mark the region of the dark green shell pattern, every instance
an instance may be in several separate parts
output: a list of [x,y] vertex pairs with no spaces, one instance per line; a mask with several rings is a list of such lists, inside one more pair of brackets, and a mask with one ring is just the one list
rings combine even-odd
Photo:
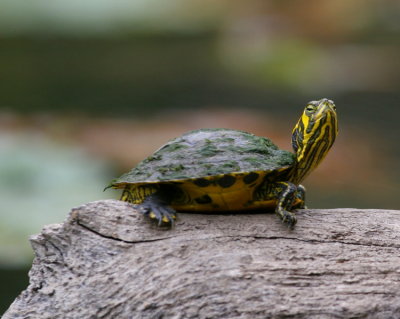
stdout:
[[113,186],[129,183],[150,183],[165,182],[175,180],[183,180],[239,172],[266,171],[273,171],[280,168],[293,165],[295,158],[295,154],[280,149],[267,138],[261,137],[242,131],[226,129],[202,129],[189,132],[168,142],[153,154],[141,162],[129,172],[112,182]]

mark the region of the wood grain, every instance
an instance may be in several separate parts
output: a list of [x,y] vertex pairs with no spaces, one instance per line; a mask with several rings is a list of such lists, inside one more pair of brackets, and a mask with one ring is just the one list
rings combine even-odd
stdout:
[[72,210],[67,220],[62,224],[46,226],[40,234],[32,237],[31,242],[36,256],[30,272],[30,285],[13,303],[2,318],[276,318],[400,318],[400,211],[381,210],[341,209],[302,210],[297,212],[298,222],[294,230],[287,229],[274,214],[181,214],[173,229],[159,228],[145,220],[130,204],[114,200],[106,200],[86,204]]

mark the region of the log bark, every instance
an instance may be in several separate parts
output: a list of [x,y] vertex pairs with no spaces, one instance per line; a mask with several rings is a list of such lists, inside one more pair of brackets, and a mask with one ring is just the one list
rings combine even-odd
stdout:
[[13,303],[4,315],[3,319],[22,318],[248,318],[400,318],[400,211],[347,209],[301,210],[297,212],[298,223],[293,231],[282,224],[274,214],[242,214],[228,215],[180,214],[175,227],[169,230],[155,226],[143,218],[131,204],[113,200],[106,200],[86,204],[72,210],[65,223],[46,226],[40,234],[32,237],[31,242],[36,255],[30,273],[30,284]]

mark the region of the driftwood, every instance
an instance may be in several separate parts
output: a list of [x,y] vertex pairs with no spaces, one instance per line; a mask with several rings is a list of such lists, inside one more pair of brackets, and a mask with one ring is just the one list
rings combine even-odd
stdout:
[[32,237],[31,242],[36,255],[30,274],[30,285],[13,303],[3,318],[215,318],[400,318],[400,211],[347,209],[303,210],[297,212],[298,223],[293,231],[285,227],[274,214],[247,214],[225,215],[180,214],[175,227],[170,230],[157,228],[142,217],[130,204],[113,200],[105,200],[86,204],[73,210],[63,224],[46,226],[40,234]]

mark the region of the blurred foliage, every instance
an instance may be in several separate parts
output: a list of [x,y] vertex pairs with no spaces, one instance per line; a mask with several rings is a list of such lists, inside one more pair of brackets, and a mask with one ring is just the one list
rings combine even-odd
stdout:
[[[107,184],[111,176],[110,169],[104,161],[91,159],[76,147],[61,146],[34,132],[24,135],[9,135],[1,134],[0,139],[0,186],[1,202],[0,215],[0,266],[28,263],[33,256],[27,238],[31,234],[38,233],[45,224],[59,222],[63,220],[72,207],[77,206],[90,200],[96,200],[105,197],[102,193],[103,185]],[[107,177],[107,169],[109,173]]]
[[0,84],[1,96],[0,107],[24,112],[41,110],[71,112],[88,112],[93,115],[149,114],[162,108],[171,107],[192,108],[212,104],[232,106],[270,105],[269,95],[330,96],[354,92],[397,92],[400,85],[400,63],[398,57],[400,49],[400,9],[397,1],[315,1],[299,1],[291,2],[251,0],[245,3],[224,1],[176,0],[165,3],[159,0],[145,1],[74,1],[70,2],[43,0],[27,4],[20,1],[7,0],[0,3],[0,67],[1,71]]

